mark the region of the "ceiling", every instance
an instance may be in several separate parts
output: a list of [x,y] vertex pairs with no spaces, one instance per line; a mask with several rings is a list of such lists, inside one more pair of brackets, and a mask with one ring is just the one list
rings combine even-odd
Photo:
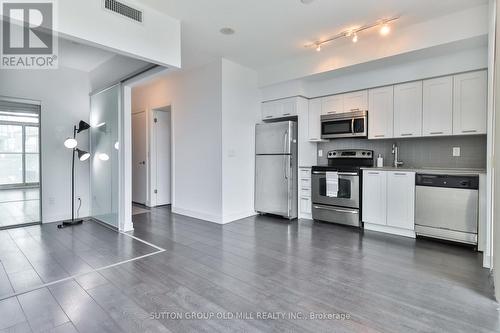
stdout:
[[59,46],[59,66],[70,68],[86,72],[90,72],[116,55],[116,53],[78,43],[61,38],[58,39]]
[[[317,0],[305,5],[299,0],[212,0],[208,1],[192,0],[140,0],[138,1],[181,20],[182,24],[182,67],[189,67],[209,62],[219,57],[224,57],[251,68],[259,69],[277,64],[285,60],[308,55],[314,50],[303,48],[305,44],[334,35],[345,29],[374,22],[378,19],[401,15],[401,19],[395,24],[395,29],[475,6],[486,4],[487,0]],[[224,27],[231,27],[237,32],[232,35],[223,35],[218,31]],[[335,47],[334,43],[327,47]]]

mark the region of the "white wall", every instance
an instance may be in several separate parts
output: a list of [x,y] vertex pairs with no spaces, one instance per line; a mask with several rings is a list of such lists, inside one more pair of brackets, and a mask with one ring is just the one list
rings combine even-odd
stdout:
[[421,22],[401,29],[395,27],[388,38],[382,38],[377,34],[371,37],[364,38],[362,35],[356,44],[350,43],[325,45],[320,53],[312,49],[303,51],[310,53],[301,57],[283,61],[281,64],[259,70],[259,86],[266,86],[315,74],[322,73],[376,60],[448,44],[471,40],[481,37],[485,38],[488,33],[488,4]]
[[412,57],[399,56],[387,60],[354,66],[347,70],[341,70],[316,77],[308,77],[304,79],[285,82],[261,88],[263,100],[269,100],[298,95],[303,95],[309,98],[356,90],[386,85],[467,71],[488,68],[488,50],[486,45],[479,45],[464,49],[439,52],[435,55],[426,55],[417,60]]
[[132,92],[132,112],[143,109],[150,110],[164,106],[171,105],[173,146],[172,155],[173,160],[172,177],[172,211],[182,214],[220,223],[222,219],[222,159],[221,68],[221,60],[203,66],[186,71],[171,73],[160,77],[149,84],[134,88]]
[[[87,73],[69,69],[61,68],[57,70],[0,70],[0,96],[7,96],[41,101],[42,188],[42,219],[44,223],[63,220],[71,217],[71,150],[64,147],[63,142],[67,137],[72,136],[73,126],[77,124],[79,120],[89,121],[89,96],[90,86]],[[76,185],[75,198],[82,197],[82,207],[80,211],[80,216],[89,216],[89,161],[81,162],[76,160]],[[89,151],[88,131],[78,134],[79,148]]]
[[254,126],[259,105],[259,95],[256,72],[229,61],[222,59],[207,65],[162,76],[148,84],[134,88],[132,92],[132,112],[145,109],[149,110],[171,104],[173,145],[172,192],[172,211],[218,223],[224,223],[254,214],[253,207],[254,153]]
[[254,214],[254,197],[255,127],[257,111],[260,107],[260,96],[257,86],[257,72],[222,58],[222,143],[223,223],[250,216]]
[[88,41],[97,46],[103,47],[121,54],[130,56],[166,66],[181,67],[180,22],[135,0],[127,0],[126,3],[143,10],[143,23],[135,22],[116,14],[103,9],[102,0],[65,0],[56,2],[59,13],[56,17],[58,21],[56,28],[63,36],[78,40]]

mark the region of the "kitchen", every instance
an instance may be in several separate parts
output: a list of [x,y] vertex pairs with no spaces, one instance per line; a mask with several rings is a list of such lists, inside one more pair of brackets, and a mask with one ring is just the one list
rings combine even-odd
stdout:
[[[403,80],[385,85],[363,86],[361,90],[354,89],[317,97],[296,96],[262,101],[262,123],[279,124],[291,120],[296,124],[297,168],[290,171],[292,176],[296,171],[297,180],[290,179],[290,199],[296,200],[297,214],[293,213],[295,204],[288,205],[289,211],[288,218],[312,219],[321,223],[327,222],[348,225],[352,227],[413,238],[422,237],[470,247],[481,252],[486,252],[489,234],[487,223],[487,190],[486,163],[487,159],[488,71],[480,66],[476,69],[424,77],[413,80]],[[267,207],[259,208],[259,171],[264,169],[256,159],[256,212],[268,212]],[[337,77],[332,80],[305,81],[311,86],[326,85],[346,78]],[[441,60],[437,57],[406,64],[415,68]],[[392,71],[379,64],[374,72]],[[257,160],[259,155],[259,132],[257,130]],[[483,265],[488,266],[489,256],[485,253]],[[363,72],[351,74],[363,77]]]

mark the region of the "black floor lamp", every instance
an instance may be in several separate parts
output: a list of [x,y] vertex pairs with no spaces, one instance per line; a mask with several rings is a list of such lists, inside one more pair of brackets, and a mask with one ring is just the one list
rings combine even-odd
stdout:
[[76,139],[76,135],[81,132],[89,129],[90,125],[84,121],[80,121],[77,129],[77,126],[74,126],[73,133],[73,138],[70,137],[65,140],[64,144],[66,148],[72,149],[72,190],[71,188],[72,195],[71,210],[72,208],[71,220],[65,221],[58,225],[58,228],[64,228],[64,227],[77,225],[82,223],[84,221],[81,219],[75,219],[74,203],[75,201],[75,155],[77,155],[80,161],[85,161],[91,156],[88,152],[81,150],[77,148],[78,143]]

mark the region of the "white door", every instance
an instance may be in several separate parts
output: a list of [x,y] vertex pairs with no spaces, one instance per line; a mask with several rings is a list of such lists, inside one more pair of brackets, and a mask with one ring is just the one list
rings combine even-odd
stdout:
[[155,143],[156,171],[155,169],[156,177],[155,188],[153,188],[153,193],[156,197],[156,205],[164,205],[171,204],[171,113],[168,111],[154,111],[154,122],[153,120],[154,127],[153,131]]
[[317,141],[321,139],[321,121],[320,116],[321,118],[322,103],[321,98],[318,98],[309,100],[309,109],[308,128],[309,126],[308,133],[308,137],[310,141]]
[[363,200],[362,209],[362,221],[364,222],[382,225],[386,225],[387,207],[387,176],[385,171],[371,171],[365,170],[363,173],[363,187],[362,196]]
[[344,112],[343,96],[342,94],[338,95],[337,95],[325,97],[321,98],[321,113],[322,115],[340,113]]
[[422,135],[422,81],[417,81],[408,83],[400,84],[394,86],[394,137],[417,137]]
[[423,81],[423,136],[432,136],[451,135],[452,133],[453,121],[453,77],[447,76]]
[[147,193],[147,127],[146,112],[142,111],[137,113],[132,114],[132,201],[137,203],[144,204],[146,203]]
[[415,208],[415,173],[411,172],[387,172],[387,225],[389,226],[401,228],[409,230],[414,230]]
[[359,91],[343,94],[344,112],[363,111],[368,110],[368,90]]
[[389,86],[369,90],[369,115],[368,120],[369,124],[368,129],[368,135],[369,139],[393,138],[393,105],[394,107],[393,98],[393,86]]
[[455,75],[454,78],[454,94],[453,117],[453,134],[458,135],[481,134],[486,134],[487,120],[487,71],[479,71]]

